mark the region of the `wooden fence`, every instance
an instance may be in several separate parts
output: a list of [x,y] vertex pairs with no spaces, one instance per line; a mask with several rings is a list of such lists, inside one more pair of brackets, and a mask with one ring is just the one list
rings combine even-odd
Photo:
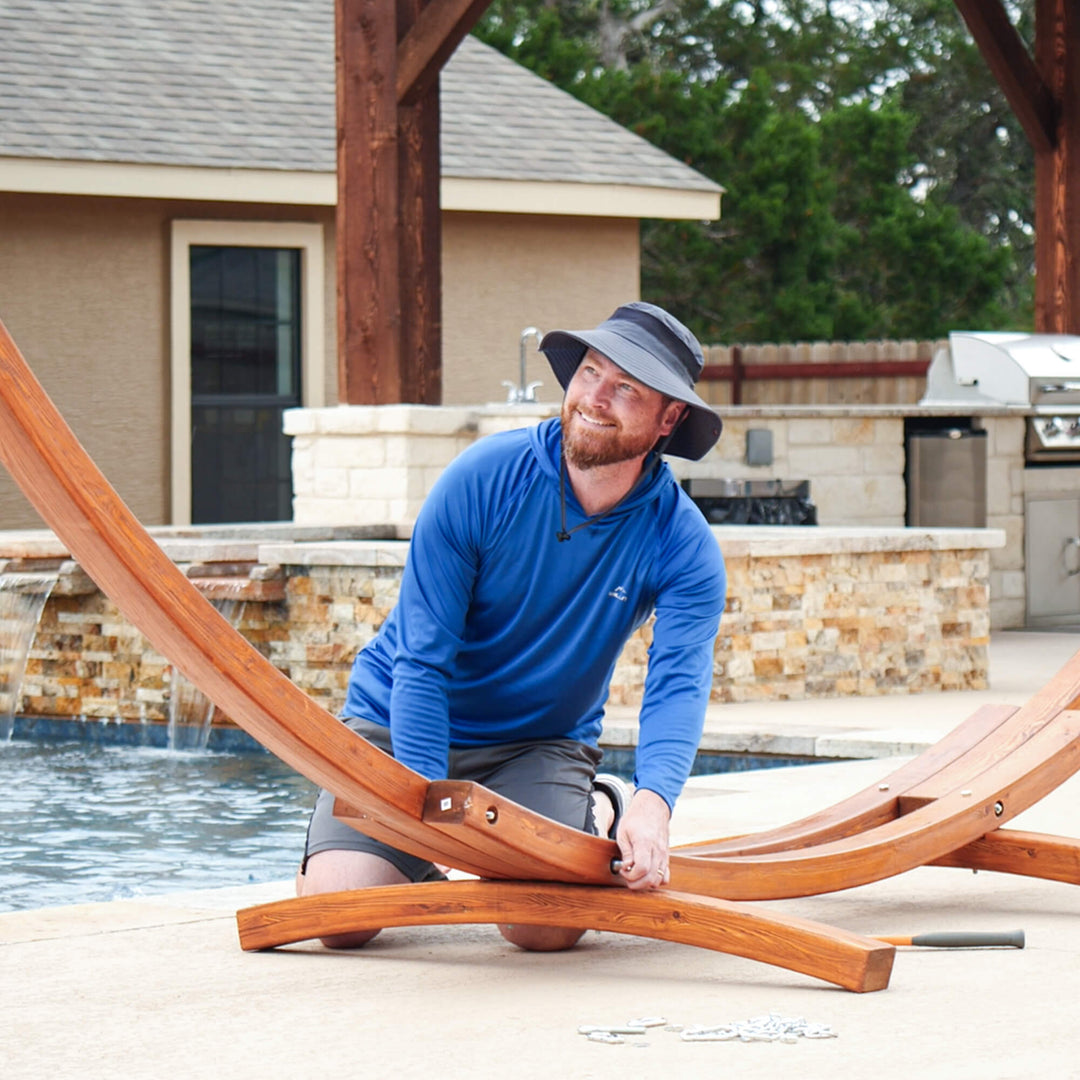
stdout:
[[947,345],[946,340],[924,341],[831,342],[749,345],[705,346],[705,367],[698,389],[704,399],[715,405],[890,404],[916,404],[924,394],[926,369],[936,350]]

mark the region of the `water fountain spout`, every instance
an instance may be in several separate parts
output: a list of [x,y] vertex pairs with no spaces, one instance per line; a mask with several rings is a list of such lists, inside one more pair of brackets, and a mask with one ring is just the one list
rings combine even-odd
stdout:
[[21,571],[9,572],[5,570],[0,576],[0,744],[9,741],[12,736],[30,649],[39,625],[43,609],[58,578],[57,571],[29,572]]
[[517,384],[507,380],[502,380],[502,385],[508,388],[507,404],[534,403],[538,400],[535,393],[536,389],[542,385],[541,381],[527,382],[527,343],[530,338],[535,338],[538,346],[542,338],[542,333],[538,328],[531,326],[521,331],[520,339],[519,380]]
[[[166,741],[168,750],[203,752],[208,746],[215,708],[212,702],[177,669],[173,666]],[[243,620],[246,604],[241,598],[215,598],[210,601],[224,617],[236,628]]]

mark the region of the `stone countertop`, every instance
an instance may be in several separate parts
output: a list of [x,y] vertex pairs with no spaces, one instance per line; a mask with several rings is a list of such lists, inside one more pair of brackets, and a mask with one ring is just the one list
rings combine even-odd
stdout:
[[856,554],[862,553],[931,550],[987,549],[1003,547],[1006,539],[1005,530],[981,528],[862,527],[714,525],[712,531],[727,556],[764,556],[830,554],[841,552]]
[[[1002,529],[781,526],[713,526],[712,530],[727,557],[772,557],[844,553],[867,554],[880,552],[989,549],[1004,546],[1006,533]],[[339,541],[259,544],[259,562],[280,565],[403,565],[407,545],[405,541]]]
[[[287,410],[285,428],[287,435],[330,433],[340,435],[388,434],[408,432],[414,434],[453,434],[476,424],[478,419],[511,420],[513,426],[524,426],[559,414],[561,402],[542,401],[525,404],[489,403],[438,406],[398,405],[390,406],[335,406]],[[712,407],[722,416],[733,420],[774,418],[819,419],[866,417],[876,419],[919,417],[942,418],[961,416],[982,417],[1023,417],[1038,414],[1039,410],[1027,405],[1008,405],[991,402],[956,401],[951,403],[841,404],[770,404],[736,405],[713,402]]]
[[68,559],[67,547],[49,530],[43,529],[35,530],[15,530],[0,532],[0,559]]
[[[175,562],[255,561],[262,546],[291,545],[297,544],[319,546],[332,550],[339,545],[364,547],[372,543],[393,547],[408,540],[412,527],[403,523],[368,526],[307,526],[286,522],[269,522],[198,526],[151,526],[146,530]],[[67,559],[71,556],[67,547],[50,529],[0,531],[0,560],[48,560]]]
[[[1004,546],[1006,536],[1002,529],[712,525],[712,531],[728,557],[890,552],[924,550],[990,549]],[[152,530],[166,552],[176,561],[254,561],[274,565],[402,565],[408,545],[408,528],[386,526],[381,537],[336,539],[330,530],[322,538],[300,534],[290,540],[287,529],[270,536],[257,525],[246,534],[239,528],[233,536],[199,537],[196,527],[180,535],[166,529]],[[49,531],[48,530],[0,532],[0,559],[56,559],[69,557],[65,546]]]
[[402,540],[365,541],[311,542],[268,544],[260,544],[258,548],[260,562],[268,565],[291,566],[351,566],[404,567],[408,549],[408,541]]

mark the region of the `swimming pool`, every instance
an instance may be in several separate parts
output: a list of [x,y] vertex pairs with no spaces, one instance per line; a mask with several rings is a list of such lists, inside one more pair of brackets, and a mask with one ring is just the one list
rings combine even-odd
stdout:
[[208,753],[181,752],[143,746],[105,745],[71,741],[16,741],[0,743],[0,770],[4,807],[0,820],[0,911],[120,899],[179,891],[292,879],[300,857],[315,786],[266,752]]
[[[163,725],[62,723],[31,721],[16,725],[16,732],[52,733],[52,737],[19,737],[0,744],[0,781],[5,809],[0,821],[0,911],[93,902],[292,879],[301,855],[316,787],[240,731],[215,731],[226,750],[179,751],[163,748]],[[806,764],[806,759],[749,754],[700,753],[692,771],[697,775]],[[602,768],[629,778],[633,768],[633,750],[607,747]],[[78,729],[80,738],[64,737]]]

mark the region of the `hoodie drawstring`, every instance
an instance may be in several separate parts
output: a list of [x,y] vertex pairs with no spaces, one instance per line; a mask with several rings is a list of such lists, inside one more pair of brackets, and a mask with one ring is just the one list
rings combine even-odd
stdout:
[[565,456],[560,447],[560,479],[559,486],[560,508],[560,528],[556,534],[557,542],[569,541],[574,533],[600,521],[618,509],[636,490],[660,461],[659,455],[651,453],[643,466],[641,474],[629,491],[608,509],[585,520],[572,528],[567,529],[566,505],[566,488],[567,472]]

